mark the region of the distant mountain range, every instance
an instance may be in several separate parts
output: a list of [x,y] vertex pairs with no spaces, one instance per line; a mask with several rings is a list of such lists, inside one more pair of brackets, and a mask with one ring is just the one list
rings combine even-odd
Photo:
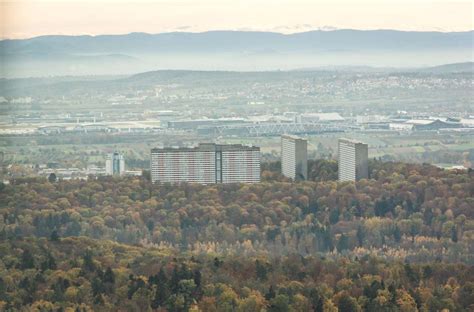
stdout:
[[355,66],[416,67],[448,63],[472,61],[474,31],[445,33],[439,32],[412,32],[389,30],[339,30],[325,31],[320,30],[287,35],[270,32],[216,31],[197,33],[178,32],[157,34],[135,33],[122,35],[78,36],[44,36],[20,40],[0,40],[0,49],[2,56],[2,77],[10,77],[99,74],[124,74],[159,69],[238,70],[242,71],[288,69],[327,66],[351,65]]
[[468,72],[473,73],[474,71],[474,62],[463,62],[465,63],[444,64],[445,65],[436,66],[425,68],[420,69],[420,71],[424,72],[437,73],[457,73]]

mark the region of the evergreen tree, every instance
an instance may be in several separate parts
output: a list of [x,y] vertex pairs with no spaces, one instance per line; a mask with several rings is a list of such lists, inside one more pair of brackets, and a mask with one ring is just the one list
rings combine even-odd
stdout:
[[199,288],[201,287],[201,283],[202,277],[201,272],[199,270],[195,270],[194,273],[193,279],[195,284],[196,284],[196,287]]
[[266,300],[268,301],[272,299],[276,296],[276,294],[274,290],[273,285],[271,285],[268,291],[265,295]]
[[153,309],[157,309],[159,307],[165,306],[167,298],[169,297],[168,280],[164,271],[162,267],[156,276],[154,280],[156,287],[154,296],[151,305]]
[[336,224],[339,220],[339,218],[340,214],[339,209],[335,208],[333,209],[332,209],[329,216],[329,220],[330,224]]
[[290,311],[289,308],[289,297],[285,294],[279,294],[274,297],[274,298],[270,300],[270,306],[269,311],[274,312],[285,312]]
[[168,280],[164,270],[162,269],[164,268],[160,268],[160,270],[157,275],[157,280],[159,284],[168,285]]
[[7,298],[6,293],[6,286],[4,281],[2,277],[0,277],[0,301],[6,301]]
[[57,177],[55,173],[51,173],[48,177],[48,181],[51,183],[55,183],[57,181]]
[[419,281],[419,277],[418,272],[415,271],[410,264],[411,263],[406,262],[404,266],[405,272],[408,278],[411,283],[416,285]]
[[382,289],[381,283],[376,280],[374,280],[371,284],[370,286],[365,286],[364,289],[363,294],[370,300],[372,300],[376,298],[378,293],[378,290]]
[[21,257],[20,268],[24,270],[25,269],[30,269],[35,267],[34,260],[34,258],[31,253],[28,249],[25,249],[23,252]]
[[453,226],[451,229],[451,238],[452,242],[457,243],[458,241],[458,237],[457,230],[456,226]]
[[341,235],[338,242],[337,246],[337,250],[340,252],[341,252],[348,249],[349,248],[349,244],[348,237],[346,235],[342,234]]
[[115,282],[115,275],[113,271],[110,267],[107,267],[107,268],[103,276],[103,282],[106,283],[114,284]]
[[396,226],[395,224],[395,227],[393,231],[393,237],[395,242],[399,243],[401,240],[401,236],[402,238],[400,229],[397,224]]
[[50,236],[50,241],[57,242],[61,239],[60,238],[58,232],[55,230],[53,230]]
[[355,299],[344,292],[340,298],[339,297],[338,307],[339,311],[350,312],[357,312],[359,311],[359,307]]
[[177,293],[179,285],[180,277],[180,275],[177,266],[175,266],[173,270],[172,276],[170,282],[170,288],[172,292],[173,293]]
[[94,262],[93,259],[92,253],[90,249],[87,249],[83,257],[83,263],[82,267],[84,271],[89,272],[94,272],[96,267]]
[[105,292],[105,289],[102,280],[98,277],[97,276],[93,278],[91,284],[92,291],[92,295],[93,297],[97,297],[101,295],[101,294]]
[[109,294],[114,293],[115,285],[115,275],[113,271],[110,267],[107,267],[107,268],[102,276],[103,288],[104,286],[105,293]]
[[357,233],[356,234],[358,242],[359,247],[362,247],[365,239],[366,235],[365,229],[363,225],[359,225],[357,229]]
[[267,268],[265,264],[262,264],[258,259],[255,261],[256,271],[256,276],[258,279],[263,281],[267,279]]
[[156,286],[155,293],[153,298],[151,302],[151,307],[154,309],[165,306],[168,297],[168,292],[165,285],[159,282]]
[[316,288],[311,288],[308,294],[309,300],[310,298],[311,305],[314,311],[315,312],[323,312],[323,299],[322,299],[320,294]]
[[46,259],[42,262],[40,267],[43,272],[47,270],[55,270],[57,267],[56,262],[54,258],[51,253],[49,253],[46,255]]

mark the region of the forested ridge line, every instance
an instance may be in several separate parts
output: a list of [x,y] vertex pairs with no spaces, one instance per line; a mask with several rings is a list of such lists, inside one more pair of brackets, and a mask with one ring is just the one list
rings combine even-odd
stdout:
[[144,311],[152,309],[160,311],[335,311],[469,311],[474,298],[473,256],[474,252],[474,175],[472,171],[451,171],[425,165],[370,161],[370,180],[340,183],[333,180],[337,167],[334,162],[321,160],[309,164],[311,181],[291,182],[278,174],[278,163],[263,163],[262,184],[203,185],[189,184],[152,184],[147,177],[106,177],[94,179],[62,181],[40,178],[18,178],[0,186],[0,310],[41,310],[48,311],[77,310]]

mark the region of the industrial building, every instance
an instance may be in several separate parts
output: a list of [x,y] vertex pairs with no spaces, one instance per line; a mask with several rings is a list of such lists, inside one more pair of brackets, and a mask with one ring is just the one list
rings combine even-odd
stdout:
[[294,180],[307,180],[308,173],[307,166],[307,140],[296,136],[286,135],[281,135],[281,171],[283,175],[290,178]]
[[368,179],[368,145],[364,143],[347,139],[339,139],[338,144],[338,180],[342,182],[343,181],[357,181],[361,179]]
[[413,125],[413,130],[421,130],[419,131],[428,130],[437,130],[449,128],[460,128],[463,126],[458,122],[452,122],[444,121],[437,119],[433,120],[410,120],[405,123],[407,123]]
[[247,120],[239,118],[221,118],[217,119],[205,119],[183,120],[175,120],[167,122],[167,127],[169,128],[187,130],[193,130],[197,129],[201,127],[220,126],[239,124],[243,123]]
[[151,150],[151,176],[152,182],[162,182],[177,183],[184,182],[205,184],[224,183],[256,183],[260,182],[260,148],[252,146],[244,146],[239,144],[229,145],[219,145],[211,143],[201,143],[197,147],[187,148],[156,148]]
[[320,123],[337,122],[341,122],[345,121],[345,117],[344,119],[339,113],[305,113],[296,117],[297,122],[300,123]]

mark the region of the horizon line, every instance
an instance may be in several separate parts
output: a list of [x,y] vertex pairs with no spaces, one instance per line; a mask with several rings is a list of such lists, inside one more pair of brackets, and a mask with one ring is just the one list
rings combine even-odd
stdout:
[[123,36],[135,34],[155,35],[180,33],[185,34],[202,34],[216,32],[234,32],[257,33],[263,33],[276,34],[284,36],[288,36],[313,32],[325,32],[348,31],[358,31],[362,32],[369,31],[390,31],[399,32],[434,33],[463,33],[474,32],[474,29],[458,31],[430,30],[408,30],[388,28],[363,29],[349,28],[334,28],[332,29],[316,28],[314,29],[287,33],[269,30],[235,29],[216,29],[201,31],[176,30],[159,32],[144,32],[136,31],[125,33],[113,33],[93,34],[89,33],[77,34],[45,34],[29,37],[6,37],[0,38],[0,41],[13,40],[28,40],[43,37],[82,37],[86,36],[89,37],[112,36]]

